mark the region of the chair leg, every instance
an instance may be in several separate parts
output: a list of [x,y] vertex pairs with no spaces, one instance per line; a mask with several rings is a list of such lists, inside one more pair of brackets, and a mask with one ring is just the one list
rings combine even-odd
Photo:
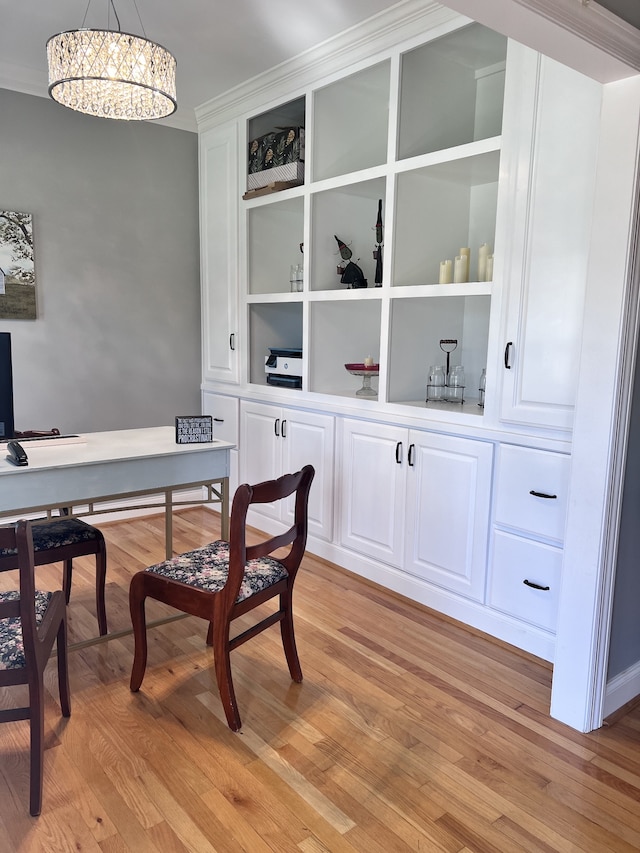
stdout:
[[59,689],[60,703],[63,716],[69,718],[71,713],[70,700],[70,693],[68,669],[67,628],[66,618],[62,621],[58,630],[57,638],[56,642],[57,646],[57,666]]
[[43,782],[44,734],[44,692],[43,675],[39,672],[35,685],[30,686],[30,813],[33,817],[40,815],[42,806]]
[[107,634],[107,623],[105,599],[106,569],[106,548],[103,540],[100,545],[100,549],[96,555],[96,609],[100,635],[103,636]]
[[139,572],[132,578],[129,595],[130,611],[134,637],[134,657],[130,682],[130,690],[135,693],[139,690],[145,673],[147,658],[147,646],[145,604],[146,596],[144,590],[144,572]]
[[72,559],[63,560],[63,589],[65,596],[65,601],[68,605],[70,598],[72,579]]
[[230,626],[229,622],[222,619],[218,619],[211,623],[213,630],[214,662],[217,682],[220,696],[229,728],[233,731],[239,731],[242,725],[238,709],[232,678],[229,647],[228,643]]
[[280,607],[284,614],[283,618],[280,623],[281,635],[284,650],[291,677],[294,682],[298,683],[302,682],[303,677],[296,646],[293,619],[292,594],[291,589],[280,596]]

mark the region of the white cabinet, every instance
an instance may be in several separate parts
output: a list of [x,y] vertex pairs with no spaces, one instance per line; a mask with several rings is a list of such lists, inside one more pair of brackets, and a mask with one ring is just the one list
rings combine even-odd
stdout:
[[341,543],[359,553],[400,568],[404,559],[405,526],[406,458],[408,447],[408,430],[397,427],[344,418],[342,425],[341,480]]
[[530,623],[551,633],[555,631],[561,576],[563,535],[567,506],[570,460],[568,455],[517,446],[503,445],[499,448],[496,477],[496,494],[488,602],[490,606]]
[[230,454],[230,474],[229,481],[230,497],[232,498],[236,488],[239,484],[239,403],[238,398],[225,395],[203,392],[202,397],[202,413],[213,417],[213,430],[214,438],[232,443],[235,447]]
[[[309,530],[311,535],[327,540],[332,539],[334,500],[334,443],[335,419],[329,415],[246,401],[240,403],[241,415],[241,448],[240,473],[242,482],[256,483],[299,470],[306,464],[312,464],[316,472],[309,499]],[[293,523],[293,501],[289,501],[283,509],[277,504],[262,504],[254,508],[256,512],[270,518],[288,523]]]
[[504,264],[498,264],[507,287],[507,315],[499,354],[502,385],[501,420],[508,422],[570,430],[572,426],[582,334],[582,323],[598,145],[602,87],[598,83],[556,62],[530,51],[521,51],[520,81],[536,81],[507,93],[519,107],[504,112],[521,122],[519,143],[508,164],[511,215],[503,223],[506,230]]
[[493,449],[491,443],[346,419],[342,423],[342,544],[362,554],[387,563],[439,586],[476,600],[483,600],[487,548]]
[[236,122],[201,133],[199,141],[200,185],[200,217],[202,310],[203,379],[234,383],[238,381],[238,341],[237,322],[238,279],[238,131]]
[[404,566],[406,571],[447,589],[478,601],[483,601],[488,543],[493,447],[492,443],[413,430],[409,432],[407,511],[407,549]]

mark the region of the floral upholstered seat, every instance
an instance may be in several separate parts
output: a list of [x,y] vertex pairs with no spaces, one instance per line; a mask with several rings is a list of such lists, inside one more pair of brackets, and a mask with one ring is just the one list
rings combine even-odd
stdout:
[[[0,618],[0,670],[17,669],[25,668],[26,664],[21,619],[18,617]],[[52,596],[50,592],[35,591],[35,612],[36,626],[41,624]],[[16,590],[0,592],[0,602],[15,601],[20,599],[20,593]]]
[[[146,569],[146,571],[199,588],[207,592],[215,593],[222,589],[226,583],[229,569],[229,543],[224,541],[216,541],[201,548],[180,555]],[[270,556],[248,561],[236,601],[239,602],[277,583],[288,576],[287,571],[281,563]]]
[[[96,609],[100,635],[107,634],[107,622],[105,598],[106,571],[107,567],[106,544],[102,531],[78,518],[61,515],[56,517],[36,519],[31,524],[35,565],[40,566],[59,562],[63,564],[63,587],[66,603],[70,600],[74,559],[87,556],[95,555],[96,567]],[[17,550],[8,546],[0,547],[0,573],[17,568]]]
[[[34,553],[84,542],[96,541],[101,534],[97,529],[77,518],[56,517],[50,521],[44,522],[36,521],[32,526]],[[17,554],[15,549],[1,548],[0,557]]]

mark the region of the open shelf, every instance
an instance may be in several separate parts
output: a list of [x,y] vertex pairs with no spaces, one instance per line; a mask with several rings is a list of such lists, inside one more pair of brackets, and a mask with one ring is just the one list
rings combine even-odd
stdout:
[[[356,397],[356,392],[362,385],[361,378],[348,374],[344,366],[347,363],[362,363],[367,356],[371,356],[375,362],[379,363],[381,310],[380,302],[372,300],[342,300],[338,302],[319,302],[311,305],[310,324],[311,328],[309,354],[311,391]],[[372,380],[373,388],[378,389],[378,377]]]
[[479,246],[486,242],[494,248],[500,154],[497,150],[400,173],[397,177],[394,234],[393,270],[392,283],[396,286],[438,284],[440,261],[448,259],[454,260],[461,247],[470,247],[470,281],[477,281],[477,263]]
[[266,386],[265,359],[269,354],[269,348],[303,348],[302,334],[303,312],[301,303],[280,302],[276,304],[253,304],[249,306],[249,353],[248,378],[249,382]]
[[336,271],[338,264],[343,263],[335,237],[337,236],[347,244],[352,252],[351,260],[361,266],[369,288],[374,287],[375,267],[373,252],[375,245],[375,227],[379,198],[385,203],[386,178],[379,178],[347,185],[335,189],[314,193],[312,197],[312,236],[310,290],[346,290],[348,286],[342,283]]
[[501,134],[507,39],[500,35],[478,24],[472,24],[403,54],[402,61],[398,147],[398,158],[403,159],[464,144]]
[[303,264],[303,255],[300,251],[300,245],[303,241],[303,197],[281,200],[275,200],[271,203],[253,207],[247,211],[248,283],[248,293],[253,294],[281,293],[290,291],[290,265]]
[[318,181],[387,163],[390,80],[390,62],[385,61],[319,89],[314,96],[313,166],[312,179]]
[[481,370],[486,367],[489,327],[490,296],[443,297],[428,299],[409,299],[393,300],[391,321],[390,356],[388,379],[388,402],[425,400],[430,365],[446,364],[446,355],[438,345],[441,339],[455,339],[458,343],[450,357],[450,366],[463,364],[465,371],[465,399],[477,401]]

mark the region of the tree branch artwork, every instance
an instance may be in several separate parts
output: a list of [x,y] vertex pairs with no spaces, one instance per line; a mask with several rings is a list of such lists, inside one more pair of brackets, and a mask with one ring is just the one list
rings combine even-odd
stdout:
[[9,211],[0,211],[0,319],[36,319],[34,250],[32,220],[32,214]]

